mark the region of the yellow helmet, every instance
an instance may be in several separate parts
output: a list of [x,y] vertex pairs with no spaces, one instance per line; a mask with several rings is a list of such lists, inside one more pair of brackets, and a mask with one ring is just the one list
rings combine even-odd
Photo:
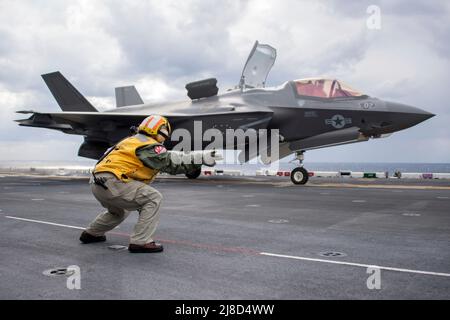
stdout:
[[138,132],[140,132],[150,136],[157,136],[159,133],[167,139],[171,136],[171,128],[170,124],[166,118],[162,116],[158,115],[150,115],[142,121],[138,128]]

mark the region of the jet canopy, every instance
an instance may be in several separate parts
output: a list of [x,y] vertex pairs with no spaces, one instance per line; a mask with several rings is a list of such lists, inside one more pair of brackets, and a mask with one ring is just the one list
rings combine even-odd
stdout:
[[301,96],[306,96],[322,98],[330,98],[353,97],[357,97],[364,96],[364,94],[357,91],[346,84],[342,82],[335,79],[310,78],[308,79],[304,79],[294,80],[296,87],[296,93]]
[[242,73],[239,85],[240,89],[249,88],[261,88],[265,87],[266,81],[267,76],[271,69],[276,59],[276,49],[266,44],[260,44],[257,40],[252,49],[242,72]]

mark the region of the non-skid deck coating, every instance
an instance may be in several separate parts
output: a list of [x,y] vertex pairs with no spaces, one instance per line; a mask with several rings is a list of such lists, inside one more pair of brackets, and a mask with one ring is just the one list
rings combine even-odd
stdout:
[[[450,299],[450,182],[434,180],[400,180],[312,179],[308,186],[292,186],[287,178],[241,178],[207,177],[192,181],[182,178],[159,179],[152,185],[164,195],[157,237],[164,245],[164,252],[156,254],[131,254],[127,251],[107,248],[113,245],[127,245],[129,235],[137,218],[137,213],[132,214],[120,227],[107,235],[108,242],[83,246],[78,240],[79,233],[102,209],[91,194],[86,179],[41,177],[37,176],[1,176],[0,181],[0,241],[1,249],[0,278],[0,299],[305,299]],[[81,290],[66,288],[66,276],[47,276],[42,273],[52,268],[79,265],[81,273]],[[367,273],[369,266],[377,266],[380,270],[381,289],[368,289],[367,280],[372,274]],[[344,253],[334,257],[333,252]]]

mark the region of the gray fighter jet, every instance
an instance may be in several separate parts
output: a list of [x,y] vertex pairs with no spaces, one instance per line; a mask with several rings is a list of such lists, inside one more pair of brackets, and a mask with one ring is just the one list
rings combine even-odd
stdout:
[[[174,129],[183,128],[193,132],[194,121],[201,121],[203,131],[214,127],[224,134],[226,129],[279,129],[279,159],[294,153],[300,165],[291,172],[291,181],[296,184],[305,184],[308,179],[308,172],[303,166],[304,152],[313,149],[364,141],[374,138],[380,138],[415,125],[435,115],[418,108],[398,103],[384,101],[354,90],[344,83],[335,79],[312,78],[288,81],[276,87],[265,87],[266,78],[276,59],[276,51],[273,47],[255,42],[243,70],[238,86],[218,95],[217,80],[213,78],[186,84],[190,100],[176,102],[153,104],[145,104],[133,86],[116,88],[116,100],[117,108],[100,112],[69,83],[60,72],[49,73],[42,76],[63,112],[47,113],[32,111],[18,111],[19,113],[32,114],[29,119],[15,120],[22,126],[39,127],[58,130],[68,134],[83,135],[84,141],[77,152],[79,156],[97,159],[110,147],[129,134],[130,126],[136,125],[150,114],[159,114],[167,117]],[[243,163],[259,155],[252,154],[243,146],[236,143],[230,149],[241,150],[239,158]],[[205,148],[210,142],[196,143],[192,141],[193,149]],[[269,163],[278,159],[271,158],[271,153],[269,149],[264,162]],[[169,150],[177,143],[167,140],[166,144]],[[201,171],[188,177],[196,178]]]

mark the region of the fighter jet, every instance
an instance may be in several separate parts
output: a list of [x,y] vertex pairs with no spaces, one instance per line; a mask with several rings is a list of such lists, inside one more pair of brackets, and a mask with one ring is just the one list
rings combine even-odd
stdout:
[[[276,49],[266,44],[261,44],[256,41],[246,62],[238,85],[218,95],[217,79],[213,78],[193,82],[186,85],[189,99],[184,101],[153,104],[144,103],[134,86],[115,88],[117,108],[99,112],[59,71],[41,75],[63,112],[45,113],[34,111],[17,111],[24,114],[33,114],[27,119],[16,120],[20,126],[38,127],[58,130],[67,134],[83,135],[84,141],[77,152],[79,156],[98,160],[106,150],[128,135],[130,127],[139,123],[150,114],[159,114],[168,118],[174,129],[183,128],[193,133],[195,121],[201,121],[203,131],[214,128],[225,134],[226,129],[258,130],[263,129],[278,129],[279,137],[278,157],[274,158],[270,149],[265,158],[265,163],[270,163],[294,153],[299,166],[291,171],[291,181],[295,184],[305,184],[308,180],[308,171],[303,167],[304,153],[309,150],[364,141],[374,138],[385,137],[393,133],[413,126],[434,116],[434,114],[412,106],[378,99],[353,89],[343,82],[336,79],[312,78],[292,80],[275,87],[266,87],[266,79],[276,59]],[[247,151],[246,146],[236,144],[224,145],[224,149],[241,150],[240,161],[245,162],[258,156]],[[193,141],[192,146],[197,149],[205,149],[209,142],[202,141],[198,144]],[[176,145],[175,141],[167,141],[166,146],[169,150]],[[187,178],[195,178],[201,175],[199,171]]]

